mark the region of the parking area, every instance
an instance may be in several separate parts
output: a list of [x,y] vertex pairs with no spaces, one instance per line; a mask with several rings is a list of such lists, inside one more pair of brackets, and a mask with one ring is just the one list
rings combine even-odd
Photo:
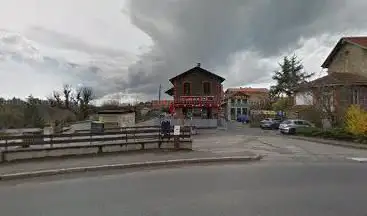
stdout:
[[226,130],[200,130],[198,135],[194,136],[193,148],[197,151],[208,151],[212,153],[230,153],[239,155],[246,154],[260,154],[265,156],[265,160],[278,161],[300,161],[304,162],[327,161],[346,161],[344,160],[353,161],[349,158],[367,158],[367,150],[353,149],[335,146],[327,145],[320,143],[294,139],[290,136],[281,134],[278,130],[265,130],[258,128],[252,128],[245,124],[234,122],[230,122]]

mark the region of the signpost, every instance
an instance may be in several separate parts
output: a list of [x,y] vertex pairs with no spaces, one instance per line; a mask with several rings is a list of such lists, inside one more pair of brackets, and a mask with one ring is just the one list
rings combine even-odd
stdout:
[[179,141],[180,129],[180,125],[175,125],[174,128],[174,145],[175,149],[179,149]]
[[175,136],[179,136],[180,134],[180,125],[175,125],[174,128],[174,134]]

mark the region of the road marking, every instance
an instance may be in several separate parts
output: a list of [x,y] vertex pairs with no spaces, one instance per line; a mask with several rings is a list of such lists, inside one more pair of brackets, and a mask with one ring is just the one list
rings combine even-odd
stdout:
[[367,162],[367,158],[362,158],[354,157],[350,157],[352,158],[347,158],[353,160],[360,162]]

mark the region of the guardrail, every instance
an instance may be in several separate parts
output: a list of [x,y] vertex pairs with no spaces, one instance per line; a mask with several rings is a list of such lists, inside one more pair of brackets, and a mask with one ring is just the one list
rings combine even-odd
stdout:
[[85,130],[78,131],[70,134],[31,135],[11,136],[4,136],[0,137],[1,162],[22,159],[63,156],[70,155],[95,154],[106,152],[114,152],[149,149],[191,149],[192,146],[191,131],[189,127],[182,127],[180,135],[174,136],[172,127],[169,134],[163,137],[160,126],[141,126],[139,127],[134,127],[114,128],[106,129],[102,132],[92,132]]

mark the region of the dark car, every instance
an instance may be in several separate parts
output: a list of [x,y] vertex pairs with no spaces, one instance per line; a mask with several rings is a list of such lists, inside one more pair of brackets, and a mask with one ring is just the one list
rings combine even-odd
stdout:
[[265,129],[279,129],[279,124],[280,126],[281,120],[279,119],[267,118],[263,120],[260,123],[260,128]]
[[237,122],[248,123],[249,123],[249,117],[246,115],[241,115],[237,117]]

